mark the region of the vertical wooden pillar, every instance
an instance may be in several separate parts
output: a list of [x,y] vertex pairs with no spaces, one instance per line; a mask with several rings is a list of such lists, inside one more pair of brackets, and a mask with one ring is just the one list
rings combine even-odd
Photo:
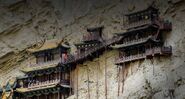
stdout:
[[74,94],[74,70],[71,71],[71,77],[70,75],[71,79],[71,91],[72,91],[71,95]]
[[61,92],[60,94],[59,92],[60,96],[60,99],[63,99],[62,96]]
[[56,96],[54,92],[52,95],[52,99],[56,99]]
[[[124,91],[124,83],[127,76],[128,71],[127,70],[125,63],[124,63],[121,69],[122,71],[122,80],[123,78],[122,83],[122,94]],[[125,71],[127,72],[124,72]]]
[[[70,65],[69,77],[70,81],[70,84],[69,84],[71,88],[72,86],[72,76],[71,78],[72,74],[71,76],[72,73],[71,72],[72,70]],[[68,94],[72,95],[72,89],[70,88],[70,93]]]
[[48,83],[49,79],[49,75],[47,73],[47,80],[46,80]]
[[120,66],[118,66],[118,92],[117,96],[119,96],[120,88]]
[[97,65],[97,69],[95,70],[97,70],[96,75],[96,99],[99,99],[99,78],[100,64],[99,55],[97,51],[98,60],[97,63],[98,61]]
[[105,57],[105,99],[107,99],[107,57]]
[[55,78],[54,80],[57,80],[58,78],[58,74],[57,72],[53,75],[55,75],[54,79]]
[[64,97],[62,93],[61,95],[61,99],[64,99]]
[[[58,75],[59,77],[58,78],[60,82],[61,80],[61,71],[59,71]],[[59,69],[61,69],[60,67]]]
[[61,72],[61,80],[63,80],[63,72]]
[[87,69],[87,81],[88,93],[88,99],[90,99],[90,91],[89,78],[89,70],[88,65],[86,65],[87,67],[86,71]]
[[77,93],[77,99],[78,99],[78,66],[76,69],[76,80],[77,86],[76,91],[77,89],[76,95]]
[[58,97],[57,95],[58,98],[56,99],[60,99],[60,91],[58,91]]

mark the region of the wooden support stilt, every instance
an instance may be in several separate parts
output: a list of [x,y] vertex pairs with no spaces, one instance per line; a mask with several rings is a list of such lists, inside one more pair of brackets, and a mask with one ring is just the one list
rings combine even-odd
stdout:
[[77,95],[76,98],[78,99],[78,66],[76,69],[76,85],[77,83],[76,94]]
[[74,73],[75,70],[72,71],[72,77],[71,75],[72,79],[72,94],[74,94],[74,88],[75,84],[74,86],[75,82],[74,79],[75,81],[75,71]]
[[131,69],[133,69],[132,62],[132,60],[129,64],[129,66],[131,70],[131,76],[133,74],[133,70]]
[[58,97],[57,95],[58,98],[56,99],[60,99],[60,91],[58,91]]
[[[122,94],[124,91],[124,85],[125,79],[127,75],[128,72],[127,71],[125,63],[124,62],[122,69]],[[126,72],[124,72],[125,70]],[[125,75],[123,74],[125,73]]]
[[120,88],[120,67],[118,67],[118,92],[117,96],[119,96]]
[[153,76],[155,73],[154,62],[154,58],[152,57],[151,61],[153,70]]
[[87,81],[88,93],[88,99],[90,99],[90,91],[89,78],[89,69],[87,65],[85,66],[87,66],[86,71],[87,69],[86,73],[87,71]]
[[98,59],[97,63],[98,61],[97,66],[96,81],[97,82],[96,85],[96,99],[99,99],[99,75],[100,67],[99,58],[99,54],[97,52]]
[[107,99],[107,57],[105,57],[105,99]]
[[61,84],[61,71],[59,71],[59,80]]
[[[72,87],[72,71],[71,73],[72,69],[70,65],[70,72],[69,70],[70,78],[70,86]],[[71,87],[70,90],[70,95],[72,95],[72,89]]]
[[61,99],[63,99],[63,94],[60,93],[60,95]]

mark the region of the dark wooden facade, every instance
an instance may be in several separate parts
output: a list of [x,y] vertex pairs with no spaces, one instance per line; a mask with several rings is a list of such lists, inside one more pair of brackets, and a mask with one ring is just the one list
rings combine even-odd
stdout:
[[115,61],[116,64],[119,65],[129,62],[143,59],[148,58],[150,58],[156,55],[171,55],[172,53],[172,48],[171,46],[165,47],[163,43],[164,42],[163,35],[162,36],[163,31],[169,31],[172,29],[172,25],[169,21],[165,21],[159,18],[159,14],[158,9],[157,9],[153,7],[148,7],[148,8],[141,11],[136,12],[132,13],[126,15],[127,19],[127,23],[125,25],[126,32],[120,33],[116,33],[117,36],[121,36],[122,38],[118,43],[112,46],[112,48],[115,48],[120,50],[119,53],[119,57],[116,58]]
[[97,41],[101,42],[102,38],[102,29],[105,27],[102,26],[100,27],[92,28],[88,28],[87,30],[88,34],[85,34],[83,37],[83,42],[89,42],[95,41],[99,42]]
[[18,79],[18,80],[20,87],[16,89],[17,97],[19,99],[66,99],[71,93],[72,95],[72,89],[70,85],[70,68],[67,67],[62,64],[68,57],[68,53],[67,50],[69,49],[63,46],[58,46],[58,47],[51,49],[39,51],[34,52],[33,54],[36,58],[36,63],[34,64],[30,64],[28,70],[26,71],[22,71],[26,73],[26,77],[24,78]]
[[58,61],[56,62],[65,61],[67,57],[68,52],[67,54],[67,49],[69,49],[62,46],[59,47],[54,49],[45,50],[40,52],[38,52],[32,53],[35,55],[36,59],[36,64],[34,65],[38,65],[43,63],[44,65],[44,63],[53,62]]
[[140,27],[151,24],[158,26],[160,29],[165,30],[171,30],[172,28],[172,24],[167,20],[162,19],[159,17],[159,13],[158,9],[155,8],[151,6],[147,7],[149,8],[143,10],[131,13],[125,15],[127,19],[127,22],[124,27],[128,30]]

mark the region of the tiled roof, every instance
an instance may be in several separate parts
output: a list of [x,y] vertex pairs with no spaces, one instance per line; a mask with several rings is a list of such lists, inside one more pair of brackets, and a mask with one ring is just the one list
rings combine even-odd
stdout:
[[48,40],[44,41],[43,45],[41,47],[37,48],[32,48],[28,49],[28,51],[33,53],[36,52],[45,50],[50,49],[52,49],[58,47],[58,46],[60,42],[59,40],[53,39],[52,40]]
[[139,31],[148,29],[152,28],[156,28],[154,25],[150,24],[140,27],[134,28],[130,30],[124,31],[125,32],[115,33],[115,34],[119,36],[121,35],[130,34],[134,32],[138,32]]
[[135,45],[139,45],[145,43],[149,41],[157,42],[161,42],[159,40],[155,40],[152,36],[149,36],[149,37],[143,40],[133,43],[133,42],[128,44],[122,43],[124,44],[116,44],[109,47],[111,47],[115,49],[117,49],[131,46]]
[[48,40],[44,41],[42,45],[41,46],[37,48],[33,48],[27,49],[27,51],[33,53],[46,50],[57,48],[57,47],[62,46],[66,48],[67,48],[71,47],[63,41],[65,40],[51,39],[53,40]]
[[29,88],[16,88],[16,91],[21,93],[28,92],[33,92],[34,91],[47,89],[52,88],[59,86],[63,87],[64,88],[70,88],[70,86],[68,85],[62,85],[58,83],[54,83],[56,84],[51,84],[49,85],[36,88],[33,89]]
[[53,84],[53,85],[42,87],[34,89],[24,88],[16,88],[16,91],[21,93],[33,91],[45,89],[52,88],[57,86],[57,84]]
[[41,70],[50,68],[58,66],[58,65],[60,61],[58,60],[54,61],[48,62],[41,64],[35,64],[38,66],[32,66],[26,67],[21,70],[24,72],[29,72],[37,70]]
[[125,13],[126,16],[133,15],[138,13],[143,12],[147,10],[153,9],[154,10],[158,10],[158,9],[152,6],[148,6],[146,9],[146,7],[141,9],[136,9],[133,11],[126,14]]

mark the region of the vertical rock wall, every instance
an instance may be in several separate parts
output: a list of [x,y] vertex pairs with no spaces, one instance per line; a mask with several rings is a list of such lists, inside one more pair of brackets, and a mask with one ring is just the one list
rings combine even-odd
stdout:
[[[18,70],[27,65],[30,55],[25,50],[32,45],[45,38],[49,39],[56,38],[62,38],[67,35],[66,39],[72,44],[80,41],[82,34],[86,33],[86,28],[95,26],[104,25],[105,29],[103,30],[104,38],[110,38],[114,32],[123,32],[123,25],[125,21],[124,14],[130,11],[139,10],[145,8],[153,2],[152,0],[77,0],[79,1],[71,0],[0,0],[0,85],[7,81],[5,80],[24,74]],[[105,99],[105,60],[107,60],[107,99],[117,99],[119,90],[120,99],[175,99],[181,99],[185,98],[184,90],[185,78],[184,68],[185,60],[185,36],[184,34],[185,30],[184,26],[185,24],[184,20],[185,16],[185,0],[155,0],[155,5],[159,8],[161,17],[167,19],[173,23],[173,29],[170,33],[165,33],[165,45],[171,45],[173,49],[173,55],[170,57],[156,57],[151,60],[145,60],[133,62],[127,65],[124,70],[124,81],[121,72],[120,75],[120,81],[118,74],[118,69],[114,64],[114,56],[117,56],[117,51],[112,51],[106,52],[98,59],[92,61],[88,61],[78,66],[78,91],[79,99],[88,99],[88,83],[87,79],[89,74],[89,87],[90,99]],[[72,96],[68,99],[75,99],[76,93]],[[99,61],[100,65],[95,61]],[[56,37],[53,36],[55,33]]]

